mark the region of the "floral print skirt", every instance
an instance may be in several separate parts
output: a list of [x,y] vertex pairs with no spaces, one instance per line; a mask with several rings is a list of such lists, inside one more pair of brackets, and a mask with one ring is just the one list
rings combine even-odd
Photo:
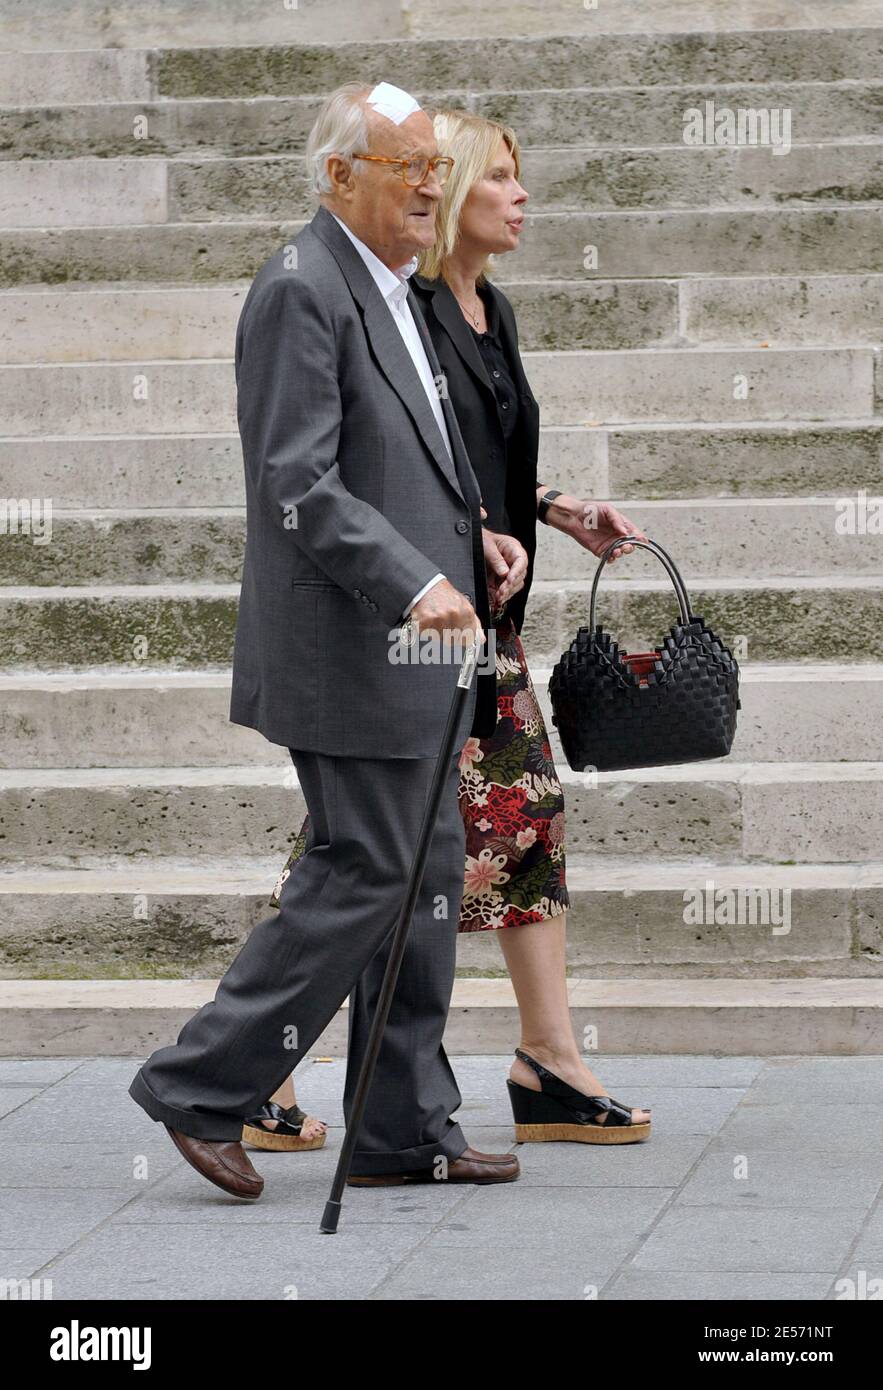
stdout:
[[[461,752],[458,797],[466,832],[466,861],[458,930],[464,933],[534,923],[562,914],[570,904],[565,877],[565,818],[563,792],[556,773],[545,724],[530,675],[521,641],[508,615],[498,620],[495,637],[498,709],[495,732],[484,739],[469,737]],[[274,908],[293,863],[304,853],[309,825],[308,813],[269,901]]]

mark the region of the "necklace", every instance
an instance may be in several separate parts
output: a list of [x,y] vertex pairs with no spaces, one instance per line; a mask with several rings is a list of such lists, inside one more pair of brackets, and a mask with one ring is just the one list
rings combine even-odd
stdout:
[[454,296],[461,308],[471,319],[476,331],[480,331],[480,312],[481,302],[480,297],[476,292],[476,310],[472,311],[462,302],[456,294]]

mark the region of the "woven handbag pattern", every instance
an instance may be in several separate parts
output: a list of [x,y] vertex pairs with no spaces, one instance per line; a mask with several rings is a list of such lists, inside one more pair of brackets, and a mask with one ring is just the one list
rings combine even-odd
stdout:
[[[601,555],[592,590],[589,627],[582,627],[553,670],[549,685],[553,716],[567,761],[573,770],[614,770],[700,761],[729,754],[736,728],[736,712],[740,708],[738,664],[731,651],[691,609],[684,582],[670,557],[657,542],[630,537],[614,540]],[[609,552],[626,540],[651,551],[667,568],[679,600],[682,620],[673,624],[659,647],[650,652],[625,653],[595,619],[597,585]]]

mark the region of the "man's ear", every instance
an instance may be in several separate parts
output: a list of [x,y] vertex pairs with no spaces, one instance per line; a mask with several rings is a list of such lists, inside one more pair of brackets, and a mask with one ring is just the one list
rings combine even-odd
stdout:
[[338,155],[333,154],[328,157],[326,165],[326,170],[332,186],[332,191],[339,196],[346,196],[352,193],[355,177],[352,161],[348,161]]

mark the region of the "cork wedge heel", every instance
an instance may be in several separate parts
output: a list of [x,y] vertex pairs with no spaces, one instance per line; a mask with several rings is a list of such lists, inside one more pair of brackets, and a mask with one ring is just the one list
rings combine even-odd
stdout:
[[[325,1132],[312,1137],[304,1137],[302,1133],[303,1126],[309,1117],[296,1104],[287,1108],[280,1107],[276,1102],[268,1101],[256,1115],[250,1116],[243,1126],[242,1142],[264,1151],[291,1152],[313,1150],[323,1147],[327,1136]],[[276,1130],[270,1130],[264,1127],[264,1120],[277,1120]]]
[[[637,1142],[650,1138],[651,1122],[633,1123],[631,1109],[610,1096],[589,1096],[575,1089],[517,1047],[514,1054],[532,1068],[541,1080],[541,1091],[535,1091],[508,1079],[507,1084],[514,1117],[516,1142],[570,1141],[595,1144],[619,1144]],[[606,1119],[597,1118],[606,1114]]]

